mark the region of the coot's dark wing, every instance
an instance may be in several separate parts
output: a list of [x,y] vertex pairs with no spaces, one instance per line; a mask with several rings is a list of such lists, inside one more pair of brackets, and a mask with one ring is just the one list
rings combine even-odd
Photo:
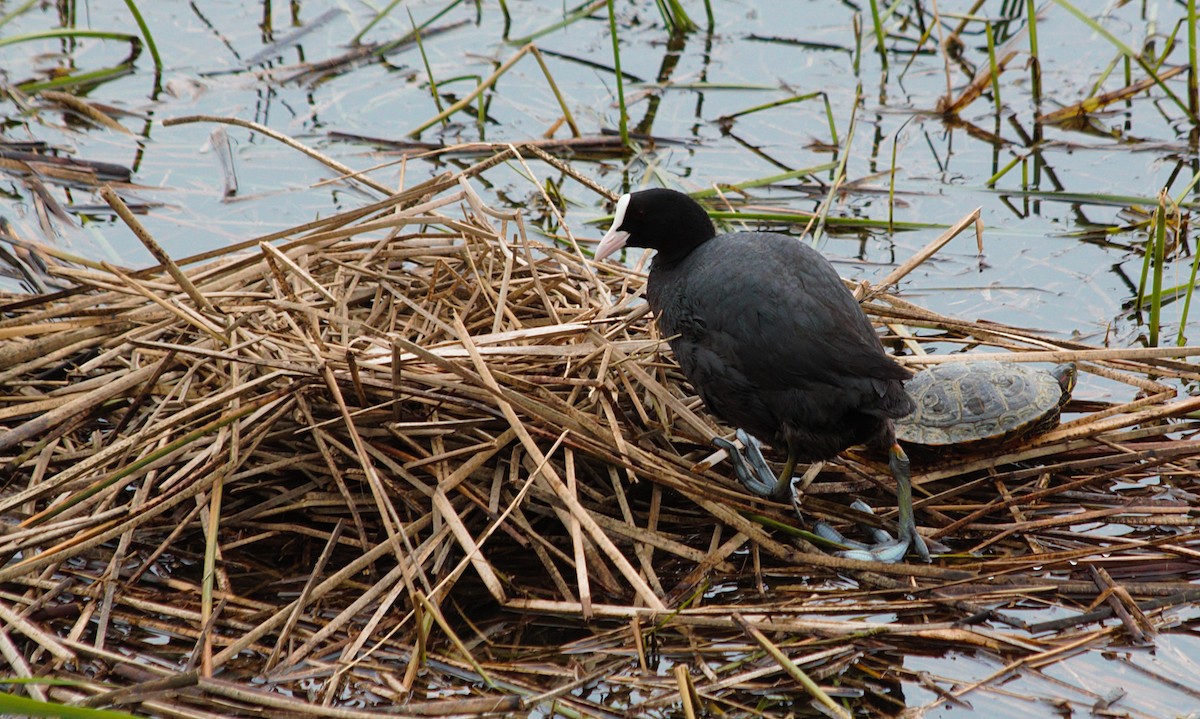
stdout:
[[796,239],[772,233],[737,233],[721,236],[701,246],[677,266],[662,269],[655,285],[668,286],[672,298],[660,298],[657,307],[666,332],[700,328],[707,334],[702,343],[722,361],[762,389],[786,389],[821,384],[864,390],[879,381],[905,379],[911,374],[884,355],[878,336],[832,267],[819,253]]

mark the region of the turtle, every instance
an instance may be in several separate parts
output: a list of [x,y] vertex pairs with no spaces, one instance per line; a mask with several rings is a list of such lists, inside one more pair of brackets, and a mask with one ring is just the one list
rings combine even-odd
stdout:
[[896,436],[901,442],[918,447],[968,449],[986,445],[1011,443],[1054,427],[1058,423],[1061,410],[1070,397],[1077,374],[1076,366],[1072,363],[1058,365],[1049,371],[1018,363],[987,361],[936,364],[919,372],[906,383],[905,388],[917,407],[910,415],[895,421]]

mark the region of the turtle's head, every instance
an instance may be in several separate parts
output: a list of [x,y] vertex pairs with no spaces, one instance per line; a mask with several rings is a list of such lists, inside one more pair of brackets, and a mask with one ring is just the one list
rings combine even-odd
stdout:
[[1078,370],[1077,365],[1073,362],[1056,365],[1051,371],[1051,375],[1058,381],[1063,393],[1059,406],[1065,405],[1070,398],[1075,386],[1078,374]]

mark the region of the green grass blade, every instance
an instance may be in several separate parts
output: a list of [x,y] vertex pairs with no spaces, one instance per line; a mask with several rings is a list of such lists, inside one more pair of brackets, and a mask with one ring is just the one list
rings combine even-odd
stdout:
[[1197,21],[1196,0],[1188,0],[1187,11],[1188,43],[1188,63],[1189,69],[1187,82],[1188,92],[1188,105],[1194,115],[1200,116],[1200,92],[1198,92],[1198,84],[1200,80],[1198,76],[1197,53]]
[[623,75],[621,70],[619,44],[613,0],[606,0],[607,4],[610,32],[612,44],[614,65],[617,86],[619,117],[619,129],[622,143],[626,148],[630,146],[628,126],[628,115],[625,101]]
[[1165,260],[1166,228],[1167,222],[1167,196],[1164,190],[1160,195],[1155,214],[1151,251],[1153,255],[1152,263],[1152,288],[1150,298],[1149,333],[1149,345],[1156,348],[1159,344],[1163,290],[1162,284]]
[[1027,0],[1026,7],[1028,18],[1028,34],[1030,54],[1032,61],[1030,65],[1033,101],[1035,106],[1041,106],[1041,72],[1037,32],[1037,12],[1034,0]]
[[[400,38],[381,45],[374,50],[373,54],[378,57],[385,56],[397,47],[409,42],[412,37],[412,32]],[[453,0],[448,5],[418,26],[419,30],[424,31],[431,25],[445,15],[463,1],[461,0]]]
[[888,62],[883,25],[883,21],[879,13],[878,0],[869,0],[870,7],[876,40],[877,48],[880,57],[883,70],[886,73],[888,69]]
[[1185,331],[1189,315],[1190,307],[1195,288],[1198,268],[1200,268],[1200,253],[1194,253],[1191,268],[1190,276],[1186,290],[1183,308],[1182,308],[1176,340],[1177,346],[1184,346],[1188,343]]
[[1128,58],[1139,64],[1143,70],[1171,99],[1188,117],[1193,124],[1200,122],[1197,116],[1158,76],[1153,69],[1140,54],[1136,53],[1126,44],[1077,8],[1068,0],[1054,0],[1054,2],[1069,12],[1095,32],[1103,37],[1116,47]]
[[392,0],[389,4],[377,13],[351,40],[351,45],[357,45],[361,43],[363,38],[399,4],[402,0]]
[[61,38],[95,38],[128,42],[132,46],[140,48],[141,40],[138,36],[127,33],[108,31],[91,30],[71,28],[57,28],[47,30],[22,34],[0,39],[0,47],[38,40]]
[[857,125],[858,111],[863,103],[862,87],[860,83],[856,88],[847,134],[846,143],[836,170],[833,181],[830,185],[828,193],[822,202],[817,214],[816,223],[813,229],[812,243],[818,242],[828,221],[828,213],[846,177],[846,169]]
[[522,45],[568,26],[584,18],[588,17],[606,4],[610,0],[589,0],[573,9],[561,20],[546,27],[536,31],[525,37],[509,40],[510,44]]
[[538,63],[549,86],[559,105],[565,120],[571,130],[573,137],[580,137],[581,133],[577,124],[570,110],[566,99],[562,94],[554,78],[541,53],[535,45],[531,45],[533,56]]
[[655,0],[663,20],[670,34],[689,33],[699,28],[686,12],[678,0]]
[[132,64],[132,58],[119,65],[95,70],[57,77],[51,80],[24,83],[17,86],[23,93],[32,94],[49,89],[59,89],[82,86],[90,87],[115,78],[130,74],[134,71]]
[[[412,34],[414,38],[426,72],[431,94],[438,112],[440,115],[444,111],[438,91],[438,86],[430,65],[429,60],[424,48],[419,28],[417,26],[410,10],[407,11],[412,29]],[[448,124],[449,120],[448,116],[442,119],[443,124]]]
[[45,702],[12,694],[0,692],[0,715],[9,716],[44,717],[58,717],[62,719],[137,719],[133,715],[117,711]]
[[27,11],[39,1],[37,0],[27,0],[23,4],[15,8],[10,12],[1,17],[0,18],[0,28]]
[[[731,190],[738,191],[771,185],[801,177],[814,175],[837,167],[836,161],[815,166],[786,172],[735,183],[718,183],[718,188],[722,190]],[[700,199],[716,196],[719,189],[710,188],[693,193],[690,193],[693,198]]]
[[153,59],[156,75],[161,76],[163,68],[163,63],[152,34],[143,16],[134,0],[125,0],[126,5],[131,14],[134,18],[143,39]]
[[810,93],[781,99],[764,103],[742,110],[725,115],[718,119],[718,122],[733,119],[750,115],[761,111],[811,99],[824,94],[820,91]]
[[996,53],[995,40],[993,26],[990,20],[985,21],[985,29],[987,44],[987,49],[991,74],[991,81],[993,96],[993,104],[998,114],[1001,110],[1002,105],[999,79],[999,70],[996,58]]
[[985,186],[989,188],[994,188],[996,183],[1001,179],[1019,163],[1027,157],[1023,155],[1017,155],[1008,163],[1000,169],[985,181]]

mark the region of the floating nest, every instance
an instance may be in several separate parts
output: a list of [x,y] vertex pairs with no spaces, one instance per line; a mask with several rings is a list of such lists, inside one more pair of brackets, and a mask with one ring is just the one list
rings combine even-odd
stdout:
[[[1157,351],[1111,351],[1053,342],[1024,331],[942,318],[880,293],[864,305],[903,353],[966,346],[1015,359],[1074,359],[1098,386],[1124,388],[1128,402],[1073,401],[1066,425],[1017,447],[960,457],[916,458],[917,518],[924,531],[955,549],[932,564],[882,565],[839,558],[813,548],[791,508],[758,499],[742,490],[708,440],[727,431],[705,414],[657,337],[643,300],[644,274],[611,263],[593,264],[571,239],[557,246],[529,237],[520,214],[490,210],[474,193],[475,175],[515,152],[510,150],[461,173],[440,176],[373,205],[211,254],[136,272],[46,261],[68,291],[6,300],[0,320],[0,463],[0,645],[9,678],[40,678],[19,687],[29,698],[163,716],[661,716],[795,714],[896,715],[906,708],[905,687],[922,686],[935,707],[995,691],[1021,667],[1043,667],[1085,650],[1145,642],[1176,618],[1171,608],[1197,600],[1196,470],[1195,399],[1176,400],[1174,387],[1200,380],[1194,366]],[[852,452],[825,468],[800,499],[807,519],[887,521],[894,512],[894,490],[879,458]],[[903,656],[986,656],[996,673],[967,682],[904,668]],[[865,496],[881,517],[854,516],[846,496]]]

